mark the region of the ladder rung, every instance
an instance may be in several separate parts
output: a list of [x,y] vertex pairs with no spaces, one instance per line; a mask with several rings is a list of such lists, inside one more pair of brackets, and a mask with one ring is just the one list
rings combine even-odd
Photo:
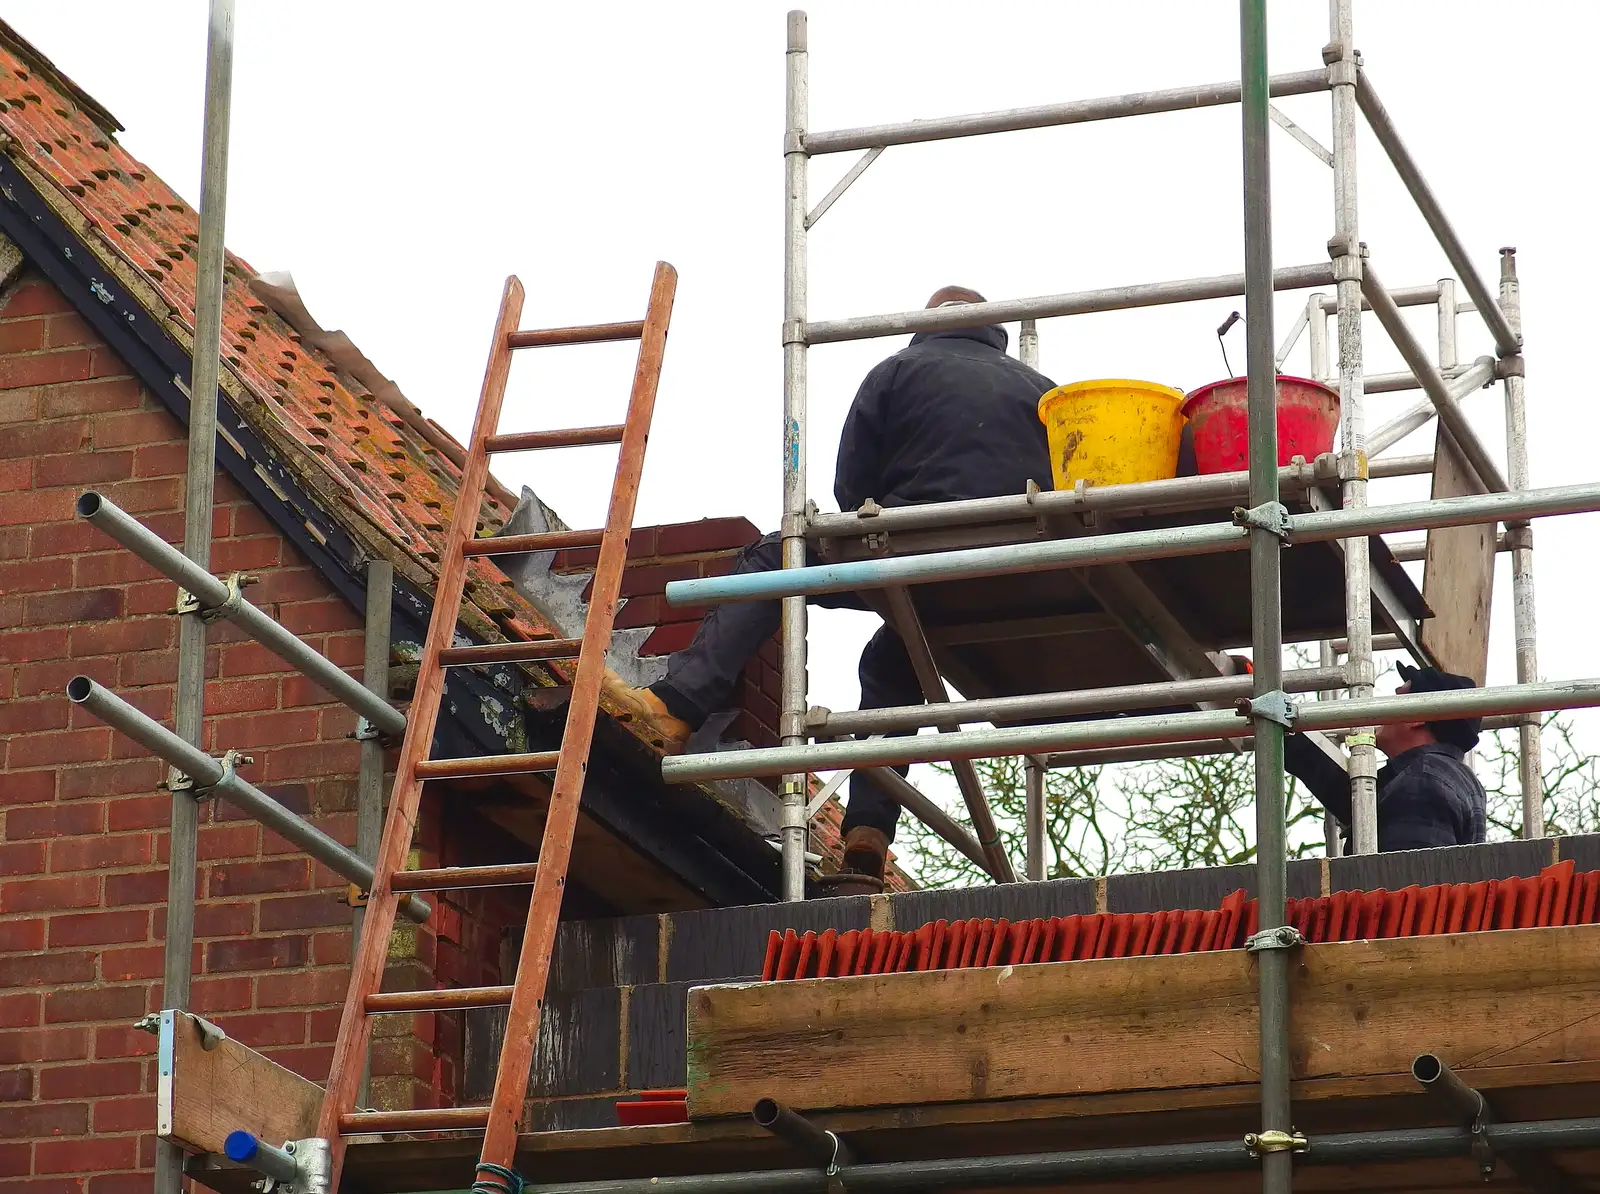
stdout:
[[479,1129],[487,1125],[491,1109],[487,1106],[387,1111],[374,1111],[346,1113],[339,1116],[339,1131],[344,1136],[395,1132],[414,1132]]
[[586,548],[599,546],[604,535],[601,530],[558,531],[480,538],[469,541],[462,550],[466,556],[495,556],[551,550]]
[[432,780],[555,771],[559,757],[559,751],[472,757],[452,759],[419,761],[414,767],[417,779]]
[[507,337],[511,349],[640,339],[643,333],[644,321],[628,322],[549,329],[512,331]]
[[503,453],[555,448],[587,446],[620,443],[625,430],[625,424],[595,426],[502,434],[489,437],[484,445],[489,453]]
[[363,1005],[368,1013],[420,1012],[509,1005],[514,987],[506,985],[478,988],[431,990],[368,994]]
[[390,890],[397,892],[437,891],[472,889],[533,883],[537,872],[538,863],[472,866],[400,871],[390,875]]
[[441,651],[439,659],[441,666],[462,666],[495,664],[558,659],[577,659],[581,639],[553,639],[548,640],[506,642],[447,648]]

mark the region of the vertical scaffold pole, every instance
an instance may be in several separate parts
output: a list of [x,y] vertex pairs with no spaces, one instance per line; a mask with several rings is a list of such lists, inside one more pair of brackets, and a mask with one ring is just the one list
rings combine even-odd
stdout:
[[[1356,134],[1358,111],[1356,96],[1357,60],[1353,42],[1352,0],[1330,0],[1330,42],[1323,54],[1329,68],[1332,95],[1335,210],[1334,237],[1328,242],[1336,279],[1342,450],[1339,461],[1343,507],[1364,507],[1367,503],[1367,465],[1365,442],[1361,274],[1362,260],[1357,211]],[[1376,676],[1372,647],[1370,562],[1365,538],[1344,543],[1349,694],[1354,700],[1373,696]],[[1352,853],[1374,853],[1377,849],[1376,759],[1373,727],[1357,727],[1347,739],[1352,802]]]
[[[208,570],[211,552],[215,476],[216,410],[224,280],[226,200],[234,29],[234,0],[211,0],[209,11],[197,259],[195,329],[190,377],[184,552],[192,562]],[[189,1006],[194,925],[198,806],[191,786],[175,782],[172,791],[164,961],[163,1007],[183,1010]],[[179,653],[174,714],[175,732],[190,744],[203,745],[207,623],[195,612],[179,618]],[[182,1187],[184,1154],[174,1143],[157,1141],[155,1194],[178,1194]]]
[[[806,565],[807,474],[806,465],[807,351],[804,333],[807,314],[807,252],[808,156],[804,147],[808,102],[807,16],[797,9],[787,14],[785,172],[785,287],[783,332],[784,382],[782,564],[786,568]],[[802,745],[805,741],[803,721],[807,702],[807,610],[805,597],[791,597],[782,601],[782,703],[779,732],[784,745]],[[807,830],[805,773],[782,778],[782,896],[787,901],[803,900]]]
[[[373,559],[366,565],[363,684],[382,700],[389,701],[389,671],[394,569],[387,560]],[[365,863],[375,864],[383,831],[385,750],[375,728],[362,717],[360,723],[361,752],[357,788],[357,823],[356,852]],[[370,1059],[365,1064],[357,1101],[360,1106],[367,1105],[370,1082]],[[364,919],[364,907],[356,906],[353,919],[353,945],[359,941]]]
[[1020,362],[1031,369],[1038,369],[1038,348],[1039,344],[1037,326],[1037,321],[1032,319],[1021,320],[1018,339],[1018,353]]
[[[1271,515],[1279,506],[1275,343],[1273,303],[1266,0],[1241,0],[1241,81],[1244,176],[1244,223],[1250,485],[1249,503],[1254,513],[1250,538],[1255,706],[1253,712],[1258,852],[1259,927],[1265,933],[1285,924],[1286,840],[1281,585],[1281,526]],[[1286,1133],[1291,1130],[1288,1016],[1288,949],[1258,949],[1260,998],[1262,1133]],[[1266,1149],[1261,1155],[1264,1194],[1288,1194],[1292,1187],[1291,1152]]]
[[[1537,646],[1531,522],[1507,524],[1512,544],[1513,603],[1517,683],[1532,683],[1538,680]],[[1530,483],[1523,367],[1521,356],[1504,358],[1510,367],[1504,379],[1507,451],[1507,480],[1513,491],[1527,488]],[[1523,838],[1544,837],[1541,730],[1539,715],[1530,715],[1519,727],[1519,774],[1523,813]],[[1519,285],[1514,247],[1501,248],[1500,305],[1513,331],[1520,337],[1522,332]]]
[[1045,848],[1046,830],[1045,824],[1047,767],[1044,758],[1036,756],[1027,756],[1024,761],[1025,781],[1025,844],[1026,848],[1025,871],[1027,880],[1034,882],[1042,881],[1046,876]]

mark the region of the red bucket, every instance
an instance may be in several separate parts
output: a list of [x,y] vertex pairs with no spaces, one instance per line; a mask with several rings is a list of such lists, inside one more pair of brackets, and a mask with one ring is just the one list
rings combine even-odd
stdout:
[[[1197,469],[1201,475],[1247,470],[1248,464],[1247,378],[1239,377],[1202,386],[1188,395],[1182,409],[1192,431]],[[1339,395],[1334,389],[1314,380],[1284,375],[1277,375],[1278,462],[1281,467],[1298,455],[1309,461],[1332,449],[1339,420]]]

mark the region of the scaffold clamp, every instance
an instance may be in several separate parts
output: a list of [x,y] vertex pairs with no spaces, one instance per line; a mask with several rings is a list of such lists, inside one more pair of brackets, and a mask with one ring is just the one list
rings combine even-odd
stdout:
[[231,617],[239,611],[244,599],[242,590],[245,586],[256,582],[258,578],[241,572],[236,572],[224,577],[228,595],[220,604],[210,607],[203,607],[195,595],[180,587],[178,591],[175,612],[180,615],[196,615],[206,624]]
[[1286,925],[1260,931],[1250,936],[1245,943],[1246,952],[1252,953],[1273,950],[1293,949],[1306,944],[1304,936],[1293,926]]
[[1309,1150],[1309,1142],[1303,1134],[1296,1131],[1286,1132],[1274,1130],[1257,1133],[1247,1133],[1243,1139],[1248,1150],[1258,1157],[1269,1153],[1286,1151],[1303,1152]]
[[1235,525],[1268,531],[1286,542],[1291,530],[1287,508],[1279,501],[1269,501],[1253,508],[1236,507],[1232,512],[1232,519]]
[[1298,713],[1298,707],[1283,690],[1278,689],[1253,698],[1240,698],[1235,707],[1242,716],[1275,722],[1288,730],[1293,730]]

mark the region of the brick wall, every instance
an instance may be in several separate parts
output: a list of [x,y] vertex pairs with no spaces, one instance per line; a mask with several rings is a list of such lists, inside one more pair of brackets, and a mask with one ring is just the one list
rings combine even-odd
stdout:
[[[160,1008],[169,806],[162,765],[64,699],[68,678],[87,673],[150,715],[171,723],[177,651],[173,585],[73,515],[76,495],[93,486],[171,541],[181,540],[185,433],[46,282],[28,277],[0,299],[0,1192],[110,1194],[148,1190],[153,1151],[155,1038],[130,1027],[143,1013]],[[350,916],[342,880],[227,806],[207,805],[201,815],[193,1006],[239,1039],[314,1080],[326,1075],[348,974]],[[207,748],[242,748],[256,757],[245,776],[343,842],[353,843],[358,745],[349,738],[356,717],[226,623],[216,623],[207,660]],[[218,476],[213,570],[248,570],[262,578],[249,597],[336,662],[358,668],[363,658],[361,620],[226,477]],[[389,1106],[420,1105],[453,1096],[461,1030],[450,1017],[385,1017],[374,1057],[374,1103]],[[485,906],[445,905],[434,927],[402,933],[390,989],[432,984],[435,961],[445,957],[450,982],[482,983],[498,974],[498,933],[478,919]],[[462,853],[455,827],[426,821],[419,842],[422,866]]]

